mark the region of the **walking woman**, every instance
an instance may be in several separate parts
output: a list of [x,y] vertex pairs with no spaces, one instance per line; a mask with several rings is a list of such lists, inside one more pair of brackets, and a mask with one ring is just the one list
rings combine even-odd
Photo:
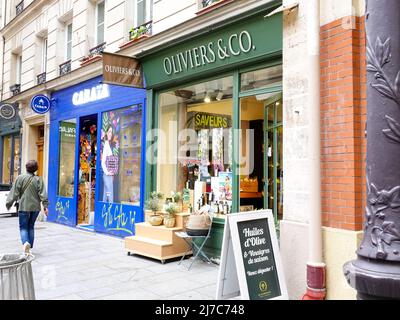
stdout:
[[30,249],[33,248],[34,242],[34,226],[39,214],[41,210],[41,203],[43,204],[44,212],[47,217],[48,213],[48,199],[46,189],[42,178],[35,175],[35,174],[38,169],[38,164],[35,160],[27,161],[26,168],[27,173],[19,176],[15,182],[6,200],[6,206],[9,211],[15,201],[19,204],[17,208],[19,217],[19,223],[21,239],[23,246],[23,250],[26,254],[30,254]]

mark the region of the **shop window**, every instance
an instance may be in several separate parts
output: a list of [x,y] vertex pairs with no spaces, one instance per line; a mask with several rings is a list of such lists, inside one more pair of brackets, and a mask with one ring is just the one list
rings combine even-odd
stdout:
[[271,88],[278,87],[282,86],[282,65],[273,67],[249,72],[241,74],[241,91],[247,91],[257,89],[266,89]]
[[159,128],[157,140],[157,190],[163,193],[168,197],[172,191],[183,192],[186,196],[186,205],[194,210],[207,203],[213,206],[215,212],[231,212],[233,191],[232,179],[232,136],[233,114],[233,77],[228,77],[220,79],[202,83],[159,94]]
[[103,113],[102,117],[101,140],[101,157],[102,178],[100,182],[100,201],[106,202],[126,204],[140,206],[141,161],[142,142],[142,116],[143,112],[142,105],[141,104],[130,107],[116,110]]
[[12,152],[12,138],[11,136],[7,136],[3,138],[3,147],[2,176],[2,183],[5,184],[11,184],[11,178],[12,160],[11,156]]
[[59,125],[59,174],[58,195],[62,197],[74,198],[75,174],[75,158],[76,136],[76,119],[61,121]]
[[3,143],[2,148],[3,146],[2,169],[2,179],[1,183],[3,184],[10,185],[14,183],[20,173],[20,136],[3,136]]

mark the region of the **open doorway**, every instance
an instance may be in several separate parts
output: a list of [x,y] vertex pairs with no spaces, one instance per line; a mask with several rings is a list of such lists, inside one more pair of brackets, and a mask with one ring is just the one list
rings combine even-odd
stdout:
[[240,203],[241,211],[249,211],[261,209],[272,209],[277,220],[281,220],[283,216],[283,160],[282,162],[283,148],[282,93],[280,91],[252,96],[246,97],[241,99],[241,127],[242,131],[241,142],[241,157],[245,159],[246,166],[240,166]]
[[84,227],[89,229],[93,229],[94,223],[95,201],[96,174],[97,148],[97,126],[98,116],[96,114],[80,118],[79,147],[79,173],[78,196],[78,203],[77,218],[78,226]]

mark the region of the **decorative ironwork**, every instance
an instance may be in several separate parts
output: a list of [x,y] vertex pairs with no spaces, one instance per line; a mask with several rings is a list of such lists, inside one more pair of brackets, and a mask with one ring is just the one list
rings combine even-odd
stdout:
[[46,82],[46,72],[43,73],[38,75],[37,78],[37,83],[38,85],[43,84]]
[[384,7],[381,0],[368,0],[366,13],[367,53],[367,114],[368,118],[367,135],[367,192],[366,217],[363,240],[357,252],[357,259],[346,263],[344,267],[344,274],[350,285],[358,291],[358,299],[400,299],[400,162],[400,55],[397,50],[392,50],[393,43],[391,39],[397,39],[400,33],[400,22],[396,13],[400,11],[400,0],[387,0]]
[[205,8],[212,5],[213,4],[222,1],[220,0],[202,0],[201,5],[202,3],[202,8]]
[[17,16],[23,12],[24,10],[24,1],[21,1],[16,7],[16,16]]
[[71,72],[71,65],[72,61],[70,60],[66,62],[65,62],[59,66],[60,72],[60,76],[62,76]]
[[101,55],[104,51],[106,47],[106,42],[104,42],[100,44],[93,48],[89,50],[89,57],[92,57],[96,55]]
[[12,86],[10,86],[10,91],[12,92],[13,96],[20,94],[21,90],[21,86],[20,84],[16,84]]
[[149,37],[152,33],[152,21],[149,21],[135,28],[131,28],[131,29],[129,32],[129,40],[134,40],[138,38],[143,35],[149,35]]

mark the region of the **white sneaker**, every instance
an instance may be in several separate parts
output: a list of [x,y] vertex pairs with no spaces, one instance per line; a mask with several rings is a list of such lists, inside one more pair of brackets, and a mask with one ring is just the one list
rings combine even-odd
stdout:
[[23,250],[25,254],[30,254],[30,249],[31,247],[29,243],[27,241],[23,246]]

